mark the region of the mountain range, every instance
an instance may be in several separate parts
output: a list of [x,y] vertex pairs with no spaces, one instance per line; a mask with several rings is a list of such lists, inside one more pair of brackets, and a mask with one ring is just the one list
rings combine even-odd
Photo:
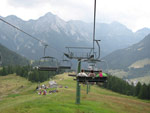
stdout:
[[[92,46],[92,34],[93,24],[91,23],[87,23],[77,20],[65,21],[60,18],[56,15],[53,14],[49,12],[43,16],[36,20],[33,20],[25,21],[13,15],[12,15],[5,17],[0,17],[1,18],[16,26],[30,34],[35,37],[36,37],[49,45],[46,51],[47,56],[48,55],[53,56],[60,58],[65,50],[66,45],[67,46],[93,47]],[[103,23],[96,23],[96,39],[97,39],[101,40],[100,45],[101,43],[101,57],[105,56],[114,51],[118,49],[122,49],[127,47],[143,39],[143,37],[150,33],[150,29],[149,28],[145,28],[141,29],[136,32],[133,32],[124,25],[118,22],[113,22],[109,24]],[[43,57],[43,51],[44,47],[41,42],[37,42],[39,41],[33,39],[8,25],[0,21],[0,43],[4,45],[8,48],[30,59],[39,59],[42,55]]]
[[[101,40],[100,44],[101,48],[101,58],[107,61],[109,72],[120,77],[125,78],[134,78],[146,76],[150,76],[150,51],[149,53],[150,45],[150,32],[150,28],[143,28],[135,32],[133,32],[124,25],[116,21],[109,24],[105,23],[96,23],[96,39]],[[82,21],[77,20],[65,21],[58,17],[58,16],[51,13],[48,13],[36,20],[25,21],[13,15],[5,17],[0,17],[1,18],[23,30],[28,33],[37,38],[43,42],[48,44],[46,51],[46,55],[52,56],[58,58],[58,59],[62,58],[64,52],[66,52],[65,46],[69,46],[80,47],[92,47],[93,41],[92,37],[93,23],[86,23]],[[8,55],[4,54],[4,58],[11,59],[16,62],[21,61],[26,62],[22,56],[27,57],[25,58],[37,60],[44,55],[44,47],[42,43],[36,40],[35,40],[1,21],[0,22],[0,43],[6,47],[1,46],[1,50],[6,50],[5,53],[11,53],[6,48],[16,52],[12,55],[8,54]],[[15,54],[20,54],[21,56],[17,57],[9,57],[14,55]],[[5,61],[7,66],[9,62]],[[19,58],[20,60],[15,60]],[[104,67],[106,68],[106,64]]]

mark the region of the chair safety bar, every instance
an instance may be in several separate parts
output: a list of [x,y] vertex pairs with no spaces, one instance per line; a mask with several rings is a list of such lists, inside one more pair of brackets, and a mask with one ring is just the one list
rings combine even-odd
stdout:
[[79,77],[78,75],[77,80],[79,82],[105,82],[107,79],[107,77]]

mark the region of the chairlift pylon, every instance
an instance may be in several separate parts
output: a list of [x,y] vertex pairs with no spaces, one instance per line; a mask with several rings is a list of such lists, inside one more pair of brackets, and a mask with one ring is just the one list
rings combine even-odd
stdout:
[[[77,74],[78,72],[79,74],[82,68],[81,67],[81,60],[85,60],[89,61],[90,60],[94,60],[97,62],[96,60],[99,60],[100,58],[100,48],[99,41],[101,40],[95,40],[95,31],[96,15],[96,0],[94,0],[94,17],[93,32],[93,45],[92,49],[91,49],[93,53],[89,52],[91,53],[86,56],[87,57],[81,56],[75,56],[73,52],[71,51],[70,53],[69,49],[72,47],[68,48],[66,49],[68,49],[68,53],[67,53],[64,55],[70,59],[74,59],[78,60]],[[95,78],[91,77],[86,77],[86,76],[82,78],[78,76],[77,75],[75,80],[77,81],[76,94],[76,104],[80,104],[80,91],[81,89],[79,84],[80,82],[85,83],[87,83],[87,93],[88,91],[88,82],[102,82],[104,83],[107,79],[107,77],[100,77],[102,78],[98,77],[93,77]],[[94,52],[95,46],[94,42],[95,43],[96,41],[98,48],[99,52],[98,50],[99,53],[97,57],[95,54],[95,50]],[[69,75],[73,77],[75,76],[73,75]],[[73,48],[75,48],[74,46]]]

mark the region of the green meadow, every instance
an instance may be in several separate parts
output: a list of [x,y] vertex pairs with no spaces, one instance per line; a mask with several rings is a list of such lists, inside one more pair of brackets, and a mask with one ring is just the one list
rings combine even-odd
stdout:
[[[67,73],[62,74],[58,75],[52,79],[58,83],[58,85],[63,85],[63,88],[57,88],[59,92],[45,95],[38,95],[38,92],[36,91],[37,83],[32,83],[27,80],[24,78],[17,76],[14,74],[6,76],[0,76],[0,113],[150,113],[150,101],[137,99],[136,97],[127,96],[112,92],[112,91],[101,88],[95,85],[90,87],[90,91],[87,95],[86,92],[86,85],[81,84],[81,104],[79,105],[75,104],[76,94],[76,81],[74,81],[72,77],[69,77]],[[48,85],[48,81],[43,82],[45,83],[40,83],[41,85],[44,84]],[[65,88],[66,85],[69,88]]]

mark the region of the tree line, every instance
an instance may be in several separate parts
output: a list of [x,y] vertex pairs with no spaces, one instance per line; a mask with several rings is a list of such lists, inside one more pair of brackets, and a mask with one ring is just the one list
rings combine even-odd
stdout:
[[133,96],[135,96],[141,99],[146,99],[150,100],[150,82],[148,85],[144,83],[145,84],[141,84],[139,81],[135,87],[133,83],[130,84],[124,80],[114,76],[110,75],[108,77],[107,83],[106,81],[103,85],[99,84],[99,86],[101,86],[107,89],[111,90],[115,92],[119,92],[117,93]]
[[32,82],[43,82],[47,80],[52,77],[53,77],[57,74],[64,72],[62,71],[53,72],[55,71],[51,72],[47,71],[38,71],[37,69],[33,69],[32,66],[28,65],[26,66],[3,66],[1,70],[0,68],[0,76],[7,76],[5,75],[16,73],[17,76],[20,76],[25,78]]
[[[113,92],[118,92],[118,93],[132,96],[136,96],[141,99],[146,99],[150,100],[150,84],[146,85],[147,84],[141,84],[139,81],[135,87],[133,83],[131,84],[130,84],[124,80],[114,76],[110,75],[108,75],[108,81],[102,84],[103,85],[99,84],[98,85],[110,90],[115,91]],[[3,66],[0,70],[0,76],[7,76],[5,75],[16,73],[17,76],[20,76],[25,78],[32,82],[42,82],[48,80],[48,79],[53,77],[57,74],[65,72],[63,71],[52,72],[42,71],[38,71],[37,69],[33,69],[32,66],[28,65],[26,66]]]

